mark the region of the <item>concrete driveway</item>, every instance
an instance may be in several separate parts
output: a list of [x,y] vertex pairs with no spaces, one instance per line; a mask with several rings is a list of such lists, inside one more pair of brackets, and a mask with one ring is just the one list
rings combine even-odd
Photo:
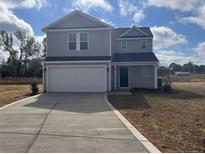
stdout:
[[148,152],[144,147],[129,131],[121,122],[106,103],[104,99],[104,93],[46,93],[34,98],[28,99],[0,110],[0,152],[111,152]]

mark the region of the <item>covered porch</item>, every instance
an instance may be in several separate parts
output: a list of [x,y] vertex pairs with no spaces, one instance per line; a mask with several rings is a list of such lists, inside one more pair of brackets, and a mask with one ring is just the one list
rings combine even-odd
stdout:
[[121,53],[123,54],[114,55],[114,57],[112,63],[112,90],[119,90],[126,89],[139,88],[158,89],[157,76],[158,60],[154,54],[155,53]]

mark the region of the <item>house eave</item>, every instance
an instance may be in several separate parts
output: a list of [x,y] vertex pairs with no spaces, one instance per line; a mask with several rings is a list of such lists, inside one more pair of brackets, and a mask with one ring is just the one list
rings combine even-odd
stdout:
[[112,61],[108,60],[102,60],[96,61],[98,60],[94,61],[45,61],[41,63],[44,64],[63,64],[78,63],[109,63]]
[[131,66],[146,65],[154,65],[158,66],[159,62],[160,61],[143,61],[139,62],[134,61],[130,62],[112,62],[112,65],[115,66]]
[[119,38],[115,40],[135,40],[148,39],[153,39],[153,37],[139,37],[135,38]]

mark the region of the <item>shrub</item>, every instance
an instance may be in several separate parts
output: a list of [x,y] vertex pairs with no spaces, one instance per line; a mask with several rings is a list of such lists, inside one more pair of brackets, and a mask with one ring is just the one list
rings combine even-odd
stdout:
[[32,94],[33,95],[37,94],[39,90],[38,85],[36,82],[34,82],[31,84],[31,88]]
[[163,88],[163,91],[170,92],[171,92],[171,84],[167,83],[166,83]]

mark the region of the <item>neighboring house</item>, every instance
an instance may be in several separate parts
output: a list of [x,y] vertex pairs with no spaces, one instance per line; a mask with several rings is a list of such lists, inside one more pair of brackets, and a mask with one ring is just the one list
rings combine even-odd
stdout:
[[104,92],[114,90],[136,88],[157,88],[157,74],[158,60],[153,52],[153,37],[152,33],[148,27],[116,28],[113,27],[103,22],[80,11],[75,11],[42,29],[46,33],[47,41],[47,51],[45,60],[43,63],[43,72],[44,90],[48,92]]

